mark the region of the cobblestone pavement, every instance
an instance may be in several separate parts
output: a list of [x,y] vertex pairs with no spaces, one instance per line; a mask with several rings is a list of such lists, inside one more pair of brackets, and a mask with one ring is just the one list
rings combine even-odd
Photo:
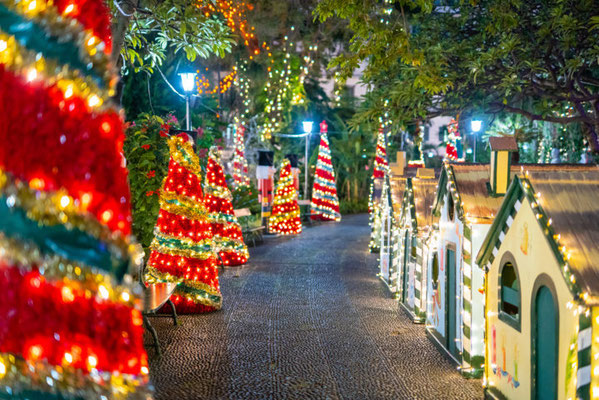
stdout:
[[340,224],[325,224],[305,229],[298,238],[267,238],[265,244],[251,249],[251,262],[242,268],[228,269],[221,273],[221,287],[224,301],[223,310],[211,314],[180,317],[180,326],[174,327],[168,318],[153,319],[165,354],[158,360],[149,349],[151,373],[158,400],[178,399],[482,399],[481,381],[462,378],[453,365],[442,356],[426,336],[422,325],[414,325],[392,299],[386,287],[376,276],[376,256],[366,252],[369,232],[366,215],[345,217]]

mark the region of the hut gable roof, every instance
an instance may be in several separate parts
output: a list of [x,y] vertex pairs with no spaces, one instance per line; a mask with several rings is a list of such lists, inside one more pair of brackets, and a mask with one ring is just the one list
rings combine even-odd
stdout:
[[546,234],[557,259],[562,266],[568,264],[567,268],[561,269],[574,294],[582,295],[586,293],[592,297],[585,300],[595,303],[599,300],[599,225],[599,167],[579,165],[523,165],[522,171],[512,184],[506,196],[506,200],[485,240],[477,258],[479,265],[493,260],[493,250],[500,247],[500,232],[504,230],[509,216],[514,216],[522,200],[526,196],[532,205],[542,229]]
[[412,192],[412,200],[415,206],[416,222],[416,226],[419,234],[428,231],[433,222],[433,208],[437,186],[437,180],[433,179],[411,178]]
[[394,214],[398,219],[401,214],[403,203],[404,193],[406,185],[407,180],[405,176],[398,176],[390,178],[390,185],[392,202]]
[[[457,206],[458,217],[465,223],[470,222],[491,224],[503,201],[503,197],[492,196],[489,190],[488,184],[489,180],[489,165],[487,164],[446,163],[443,169],[439,182],[439,186],[433,212],[438,215],[443,202],[443,197],[447,191],[447,184],[456,191],[451,193],[454,198],[454,202]],[[511,177],[513,176],[518,169],[512,167]]]
[[404,197],[404,215],[408,207],[413,211],[412,228],[420,235],[428,232],[433,222],[433,206],[435,201],[438,179],[440,172],[439,168],[434,170],[430,169],[424,174],[419,174],[420,177],[407,178],[407,185]]
[[408,177],[415,177],[417,173],[417,168],[411,168],[409,167],[404,169],[404,175],[396,175],[392,173],[390,175],[390,182],[391,196],[393,207],[395,217],[399,220],[403,209],[404,194]]

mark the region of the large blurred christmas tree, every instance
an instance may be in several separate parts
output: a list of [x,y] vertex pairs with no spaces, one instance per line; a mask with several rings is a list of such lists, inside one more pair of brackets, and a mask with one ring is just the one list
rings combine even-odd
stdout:
[[223,262],[227,266],[231,266],[244,264],[247,260],[249,256],[247,247],[243,241],[242,229],[235,216],[232,201],[232,196],[231,192],[228,188],[222,166],[220,162],[220,152],[216,147],[212,147],[209,153],[209,157],[206,169],[206,183],[204,187],[205,193],[205,205],[209,215],[209,219],[211,223],[214,244]]
[[128,271],[138,267],[143,255],[129,236],[131,220],[127,176],[122,157],[123,127],[118,108],[110,101],[117,80],[109,60],[111,45],[109,11],[101,0],[9,1],[0,2],[0,198],[0,398],[42,398],[59,399],[82,398],[145,398],[148,394],[148,367],[142,339],[143,331],[138,292]]
[[155,236],[151,246],[152,251],[146,267],[146,277],[148,282],[175,282],[179,283],[172,299],[179,312],[188,313],[205,312],[220,309],[222,301],[220,290],[210,224],[203,197],[201,173],[199,160],[185,134],[169,139],[170,157],[169,170],[160,193],[160,210],[155,229]]

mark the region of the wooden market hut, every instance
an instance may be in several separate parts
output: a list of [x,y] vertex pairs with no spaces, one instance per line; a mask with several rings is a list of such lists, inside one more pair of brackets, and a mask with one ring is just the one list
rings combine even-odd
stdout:
[[545,165],[541,166],[523,166],[523,172],[515,177],[477,256],[477,263],[486,269],[485,289],[486,319],[485,327],[486,359],[484,373],[486,392],[489,397],[503,399],[586,399],[599,397],[599,168],[592,166]]
[[426,310],[426,271],[424,267],[427,263],[431,251],[429,247],[433,221],[432,211],[437,187],[437,180],[440,170],[418,168],[416,177],[407,178],[397,232],[394,262],[394,269],[397,275],[397,289],[399,303],[407,310],[414,322],[420,323],[424,322]]
[[483,285],[483,272],[472,260],[472,255],[477,253],[502,203],[510,178],[517,170],[511,165],[513,153],[517,152],[517,145],[514,137],[490,138],[491,164],[446,163],[440,175],[433,212],[438,220],[435,231],[431,235],[431,254],[426,265],[427,284],[426,291],[427,306],[426,313],[426,328],[433,340],[456,361],[465,375],[479,377],[484,363],[484,314],[482,289]]

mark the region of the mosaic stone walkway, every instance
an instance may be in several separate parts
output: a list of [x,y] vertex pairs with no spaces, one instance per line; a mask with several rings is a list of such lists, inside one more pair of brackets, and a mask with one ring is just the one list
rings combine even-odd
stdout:
[[159,360],[149,349],[151,373],[158,400],[183,399],[479,399],[483,397],[480,381],[464,379],[425,336],[423,325],[413,325],[376,276],[376,256],[366,252],[368,237],[367,215],[345,217],[341,224],[325,224],[307,228],[298,238],[267,238],[265,244],[251,249],[251,262],[242,268],[228,269],[220,273],[224,303],[223,310],[212,314],[180,317],[180,326],[174,327],[169,319],[153,319],[165,353]]

